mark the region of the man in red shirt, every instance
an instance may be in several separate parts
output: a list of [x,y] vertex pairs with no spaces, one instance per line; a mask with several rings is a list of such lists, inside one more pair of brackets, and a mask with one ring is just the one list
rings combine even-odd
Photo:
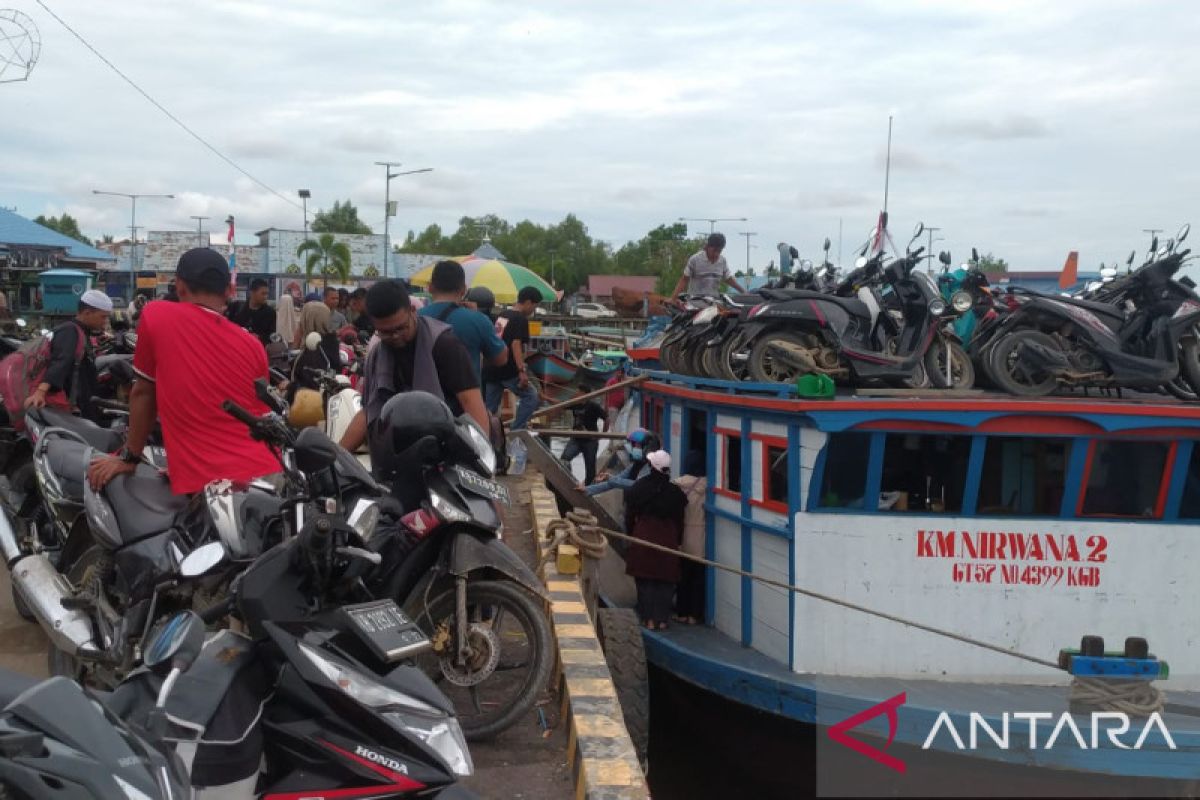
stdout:
[[88,470],[89,483],[98,490],[115,476],[134,471],[156,417],[160,419],[168,458],[168,473],[174,494],[199,492],[209,483],[218,480],[246,481],[280,471],[280,465],[265,444],[252,440],[245,425],[222,411],[222,402],[229,398],[255,415],[268,411],[255,394],[255,380],[269,377],[267,357],[260,341],[221,315],[232,289],[228,265],[220,254],[208,248],[196,248],[181,255],[177,268],[178,303],[152,302],[142,312],[133,364],[138,376],[130,397],[130,421],[126,448],[118,455],[94,459]]

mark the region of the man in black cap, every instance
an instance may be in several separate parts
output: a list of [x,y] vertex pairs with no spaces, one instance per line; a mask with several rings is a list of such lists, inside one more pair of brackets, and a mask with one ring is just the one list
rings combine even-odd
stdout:
[[134,472],[156,416],[161,422],[173,492],[189,495],[220,479],[242,482],[280,471],[279,464],[265,444],[252,440],[245,425],[227,414],[221,405],[228,398],[257,416],[268,410],[256,395],[254,382],[269,375],[265,350],[257,339],[221,314],[233,290],[228,265],[220,254],[209,248],[195,248],[182,255],[178,263],[176,279],[179,303],[153,302],[144,308],[133,365],[138,377],[131,392],[129,429],[126,448],[118,455],[95,459],[88,469],[89,482],[98,490],[116,475]]

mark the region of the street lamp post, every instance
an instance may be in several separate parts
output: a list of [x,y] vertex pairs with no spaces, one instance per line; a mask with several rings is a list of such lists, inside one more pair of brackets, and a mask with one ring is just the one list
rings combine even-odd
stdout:
[[702,222],[706,221],[710,223],[710,235],[715,231],[715,226],[716,222],[727,221],[735,221],[744,222],[748,221],[748,218],[690,218],[680,217],[676,220],[685,222],[696,221]]
[[136,240],[136,203],[139,198],[175,199],[174,194],[153,194],[129,193],[94,190],[92,194],[124,197],[131,200],[131,215],[130,286],[128,300],[131,306],[136,292],[136,266],[135,262]]
[[[307,189],[298,189],[298,196],[302,199],[303,217],[303,241],[308,242],[307,200],[311,198],[311,191]],[[302,282],[303,288],[303,292],[306,294],[308,290],[307,281],[307,269],[304,273],[306,277]],[[280,272],[285,271],[282,262],[282,255],[281,253],[280,268]]]
[[390,217],[393,213],[390,197],[390,181],[396,177],[421,173],[433,172],[432,167],[393,173],[391,168],[401,166],[401,162],[392,162],[378,161],[374,164],[385,166],[385,227],[384,278],[388,277],[390,258]]
[[205,246],[203,235],[202,224],[204,220],[209,219],[208,216],[192,215],[189,217],[197,221],[198,246],[203,247]]
[[758,235],[757,232],[740,232],[739,235],[745,236],[746,244],[746,271],[749,275],[750,267],[750,259],[751,237]]
[[553,287],[555,284],[555,261],[556,249],[548,249],[551,259],[551,271],[550,282]]

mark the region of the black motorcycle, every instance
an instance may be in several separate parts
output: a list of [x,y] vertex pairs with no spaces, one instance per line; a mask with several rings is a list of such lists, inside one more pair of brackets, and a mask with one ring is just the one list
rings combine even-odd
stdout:
[[1000,387],[1014,395],[1043,396],[1062,386],[1156,389],[1177,379],[1181,371],[1193,386],[1200,385],[1200,347],[1196,340],[1196,327],[1200,322],[1200,298],[1192,288],[1172,278],[1187,258],[1189,251],[1174,252],[1175,247],[1186,238],[1189,228],[1185,226],[1174,241],[1157,251],[1155,260],[1130,274],[1123,283],[1121,305],[1077,298],[1026,292],[1027,300],[1001,323],[990,348],[989,372]]
[[[855,269],[842,281],[836,293],[789,292],[786,299],[770,300],[752,309],[737,334],[736,350],[749,350],[749,372],[756,381],[789,383],[806,373],[821,373],[859,385],[872,379],[914,388],[930,382],[939,387],[971,388],[974,373],[961,345],[947,328],[948,307],[932,277],[917,270],[924,248],[917,248],[901,258],[885,263],[882,252],[869,259],[860,256]],[[894,307],[903,319],[899,325],[887,308]],[[875,284],[883,287],[879,294],[870,290]],[[919,224],[913,242],[925,229]]]

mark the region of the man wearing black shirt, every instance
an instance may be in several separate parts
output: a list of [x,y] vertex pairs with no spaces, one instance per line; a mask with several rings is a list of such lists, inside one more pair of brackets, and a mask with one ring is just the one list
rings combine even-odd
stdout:
[[500,366],[484,368],[483,373],[487,410],[497,414],[505,388],[518,397],[518,406],[511,430],[524,429],[539,403],[538,391],[530,383],[525,362],[525,354],[530,342],[528,318],[532,316],[542,299],[541,291],[534,287],[525,287],[519,292],[516,303],[512,308],[501,313],[495,323],[496,331],[510,351],[509,362]]
[[489,421],[480,391],[475,369],[464,347],[447,324],[428,317],[419,317],[413,308],[407,291],[400,282],[388,280],[374,284],[366,294],[366,310],[372,321],[379,341],[372,344],[364,367],[363,408],[354,419],[340,442],[341,446],[353,452],[368,438],[386,401],[396,394],[413,390],[429,392],[446,402],[454,415],[468,414],[485,434],[489,429]]
[[25,401],[25,408],[44,408],[47,404],[47,395],[62,392],[71,406],[78,408],[84,416],[93,417],[92,397],[97,383],[95,355],[90,339],[92,335],[103,331],[113,308],[112,300],[103,292],[93,289],[83,293],[79,301],[77,314],[74,319],[55,328],[51,342],[50,362],[40,383]]
[[350,321],[360,333],[366,333],[369,338],[374,332],[374,328],[369,315],[366,312],[366,298],[367,290],[360,287],[349,294],[349,313]]
[[257,278],[250,282],[247,301],[233,304],[227,312],[227,317],[237,325],[250,331],[265,345],[270,344],[272,334],[276,333],[276,312],[268,303],[269,284],[265,279]]
[[[584,484],[590,484],[594,481],[596,470],[596,460],[599,441],[593,438],[587,437],[577,437],[569,440],[562,454],[562,460],[569,466],[576,457],[582,454],[584,458],[585,475]],[[605,418],[605,408],[593,400],[573,409],[574,421],[573,430],[596,432],[600,429],[599,422]]]

